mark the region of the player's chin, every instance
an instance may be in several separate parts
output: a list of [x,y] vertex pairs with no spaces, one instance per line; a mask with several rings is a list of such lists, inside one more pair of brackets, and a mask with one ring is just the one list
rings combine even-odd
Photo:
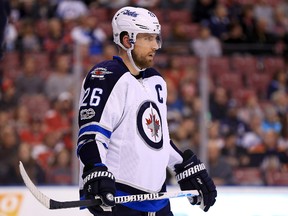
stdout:
[[153,61],[149,61],[149,63],[148,61],[145,68],[153,67],[154,63]]
[[146,59],[140,62],[135,63],[141,68],[148,68],[153,66],[154,64],[154,59],[152,58],[147,58],[149,57],[145,58]]
[[146,60],[146,64],[147,66],[145,67],[152,67],[154,64],[154,57],[148,57],[147,62]]

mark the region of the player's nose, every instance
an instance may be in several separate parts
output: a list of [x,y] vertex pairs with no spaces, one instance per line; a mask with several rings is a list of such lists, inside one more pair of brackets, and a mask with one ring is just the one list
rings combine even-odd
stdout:
[[153,40],[152,46],[152,50],[155,51],[159,49],[160,47],[158,42],[156,41],[158,40]]

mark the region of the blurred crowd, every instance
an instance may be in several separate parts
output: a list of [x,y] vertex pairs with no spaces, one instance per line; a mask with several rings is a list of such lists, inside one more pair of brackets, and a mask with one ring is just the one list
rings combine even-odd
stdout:
[[[23,163],[33,181],[38,184],[74,184],[73,179],[72,161],[75,157],[73,149],[76,145],[73,141],[73,123],[77,117],[74,112],[74,103],[78,103],[76,83],[83,82],[75,74],[75,64],[79,59],[75,58],[75,44],[81,46],[78,50],[81,61],[81,79],[88,71],[98,61],[111,58],[118,53],[112,41],[111,19],[115,11],[126,5],[139,6],[148,8],[156,14],[162,25],[163,47],[156,56],[155,65],[167,81],[168,93],[168,121],[172,138],[180,149],[190,148],[199,155],[201,112],[203,108],[200,89],[202,68],[200,60],[208,58],[207,65],[209,98],[207,120],[204,124],[208,131],[208,163],[209,171],[217,185],[288,185],[288,66],[287,62],[288,46],[288,0],[255,0],[251,1],[239,0],[103,0],[6,0],[9,21],[5,33],[4,55],[0,64],[0,185],[12,185],[23,184],[17,167],[20,159]],[[169,183],[173,183],[173,178],[166,178]]]

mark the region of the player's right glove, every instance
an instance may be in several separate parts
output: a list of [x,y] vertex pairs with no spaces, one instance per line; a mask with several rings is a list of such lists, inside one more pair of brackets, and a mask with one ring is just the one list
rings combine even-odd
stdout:
[[191,204],[197,204],[203,206],[201,207],[206,213],[212,205],[213,206],[216,200],[217,193],[215,185],[212,179],[209,177],[204,164],[203,164],[191,150],[186,150],[183,154],[183,163],[175,165],[176,179],[180,186],[181,190],[197,190],[201,196],[201,203],[195,203],[195,199],[190,199],[188,198]]
[[100,197],[102,201],[102,205],[98,206],[96,206],[88,207],[88,209],[93,215],[102,216],[108,216],[112,215],[112,207],[116,205],[115,204],[114,197],[116,192],[115,183],[115,179],[112,173],[108,171],[107,167],[105,166],[99,166],[93,167],[85,166],[84,171],[82,176],[84,185],[83,191],[85,199],[94,199],[96,195]]

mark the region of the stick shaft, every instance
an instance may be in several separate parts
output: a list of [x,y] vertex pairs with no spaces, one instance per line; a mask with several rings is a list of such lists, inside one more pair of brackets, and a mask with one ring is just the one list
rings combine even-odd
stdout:
[[[34,184],[29,177],[21,161],[20,160],[19,166],[21,175],[24,182],[26,186],[37,200],[48,209],[60,209],[80,207],[87,207],[97,205],[102,205],[102,199],[98,198],[91,200],[86,200],[64,201],[57,201],[52,199],[48,197],[39,190]],[[198,200],[202,198],[196,195],[193,191],[182,191],[178,192],[173,192],[175,193],[167,192],[154,193],[146,194],[142,194],[122,196],[115,196],[115,203],[118,204],[130,202],[138,202],[150,200],[154,200],[167,199],[181,197],[192,197]]]

